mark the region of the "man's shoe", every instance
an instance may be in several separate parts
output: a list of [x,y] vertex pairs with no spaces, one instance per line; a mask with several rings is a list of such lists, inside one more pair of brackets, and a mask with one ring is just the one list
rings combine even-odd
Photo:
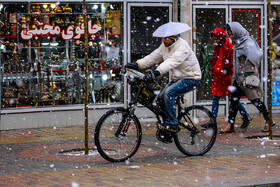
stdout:
[[177,129],[178,125],[173,124],[161,123],[157,125],[159,126],[158,127],[161,129],[168,130],[166,131],[172,132],[176,132],[174,133],[178,132],[178,127]]
[[248,126],[251,122],[253,118],[249,116],[248,117],[244,117],[242,118],[243,120],[243,124],[242,122],[241,128],[247,128]]
[[209,120],[206,124],[202,124],[201,127],[207,129],[208,128],[212,128],[213,127],[213,123],[210,121]]
[[156,136],[158,140],[164,143],[172,143],[172,139],[173,137],[172,133],[163,129],[158,129],[156,133]]

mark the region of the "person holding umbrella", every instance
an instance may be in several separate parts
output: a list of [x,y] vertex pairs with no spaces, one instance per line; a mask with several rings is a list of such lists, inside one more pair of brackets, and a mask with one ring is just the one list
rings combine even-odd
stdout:
[[163,124],[159,124],[160,127],[166,130],[173,132],[177,132],[178,128],[178,121],[176,117],[176,103],[175,98],[178,96],[183,95],[195,89],[199,86],[201,77],[201,71],[199,63],[196,56],[189,45],[187,41],[178,36],[180,34],[191,29],[187,24],[176,22],[170,22],[161,26],[153,33],[153,37],[162,37],[162,44],[155,50],[150,54],[143,58],[136,61],[136,63],[128,63],[124,68],[139,69],[146,69],[154,65],[158,64],[155,70],[150,74],[146,74],[144,78],[147,82],[152,82],[156,77],[161,76],[170,72],[171,80],[165,87],[160,94],[159,97],[163,102],[163,108],[167,116]]

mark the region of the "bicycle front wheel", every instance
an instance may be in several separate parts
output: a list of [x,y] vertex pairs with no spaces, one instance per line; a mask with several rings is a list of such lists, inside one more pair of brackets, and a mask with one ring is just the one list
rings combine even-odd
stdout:
[[179,123],[180,131],[174,135],[174,140],[177,147],[183,154],[190,156],[200,156],[205,154],[211,149],[215,142],[217,134],[217,126],[216,121],[213,116],[211,112],[206,108],[202,106],[198,106],[194,105],[189,107],[182,111],[178,117]]
[[134,115],[128,123],[129,114],[127,109],[122,108],[118,108],[110,110],[103,115],[98,122],[96,126],[94,136],[95,144],[100,155],[105,159],[111,162],[121,162],[126,160],[132,157],[137,151],[140,145],[142,136],[141,127],[140,123],[137,117]]

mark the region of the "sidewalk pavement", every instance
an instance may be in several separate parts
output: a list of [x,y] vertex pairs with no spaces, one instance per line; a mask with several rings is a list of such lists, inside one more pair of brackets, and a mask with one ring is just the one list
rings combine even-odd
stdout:
[[[174,143],[170,144],[164,144],[158,141],[155,136],[155,131],[156,125],[147,123],[143,125],[143,139],[139,150],[129,161],[121,163],[110,163],[104,160],[93,148],[89,155],[77,154],[79,150],[84,148],[84,127],[78,127],[29,129],[0,131],[0,186],[71,186],[75,187],[80,186],[280,186],[280,115],[274,115],[273,118],[278,124],[273,128],[273,139],[269,140],[266,133],[261,132],[264,125],[264,121],[261,115],[253,115],[253,120],[249,127],[244,131],[239,128],[241,121],[240,116],[236,122],[237,126],[236,133],[230,134],[219,134],[216,142],[214,146],[208,153],[203,156],[197,157],[187,157],[178,151]],[[89,144],[91,148],[95,147],[92,139],[93,135],[94,127],[90,127],[89,137],[91,138]],[[225,126],[225,120],[219,117],[218,122],[219,129]],[[68,151],[75,150],[76,155],[70,154],[64,154]]]

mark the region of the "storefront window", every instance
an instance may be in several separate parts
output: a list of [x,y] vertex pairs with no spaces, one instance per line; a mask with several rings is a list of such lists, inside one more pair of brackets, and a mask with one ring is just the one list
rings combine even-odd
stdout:
[[272,86],[273,86],[272,91],[272,105],[277,106],[277,105],[280,106],[280,5],[274,6],[272,6],[272,12],[273,22],[272,21],[273,31],[272,29],[273,38],[272,36],[273,44],[274,49],[272,54],[273,58],[273,65],[272,63],[273,68],[272,79],[273,79]]
[[[1,108],[14,107],[39,106],[53,105],[80,104],[84,103],[84,81],[85,77],[84,66],[84,25],[82,13],[82,4],[31,4],[27,5],[3,4],[1,11],[0,25],[1,29],[1,82],[2,89]],[[89,43],[89,51],[88,55],[89,61],[89,103],[102,103],[123,102],[123,82],[120,72],[122,65],[122,43],[123,39],[122,34],[122,3],[98,3],[96,4],[87,4],[87,11]],[[29,13],[27,7],[31,7]]]

